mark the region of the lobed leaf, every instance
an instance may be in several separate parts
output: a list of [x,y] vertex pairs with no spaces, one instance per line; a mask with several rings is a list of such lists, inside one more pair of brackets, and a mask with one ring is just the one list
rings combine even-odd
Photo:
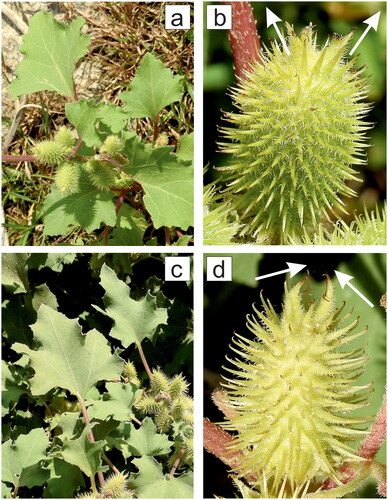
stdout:
[[147,53],[142,60],[130,85],[130,91],[121,93],[120,98],[126,105],[123,109],[133,118],[141,118],[148,117],[155,120],[157,114],[170,104],[176,101],[180,101],[183,95],[181,80],[182,76],[174,76],[172,71],[164,66],[153,54]]
[[153,456],[164,455],[170,453],[172,444],[167,435],[157,433],[156,427],[153,421],[150,417],[147,417],[142,420],[142,425],[137,429],[131,424],[132,429],[128,441],[127,439],[127,444],[130,454],[137,456]]
[[16,343],[11,346],[16,352],[27,354],[31,360],[31,365],[35,372],[34,376],[31,380],[31,391],[33,395],[45,394],[54,387],[59,387],[66,389],[82,400],[88,391],[100,380],[118,379],[122,370],[123,362],[116,354],[112,354],[108,343],[102,334],[95,330],[90,331],[86,335],[82,334],[81,328],[76,319],[69,319],[62,314],[45,305],[40,306],[37,322],[32,326],[35,339],[39,344],[39,348],[35,351],[22,344]]
[[42,484],[49,478],[49,472],[40,466],[39,462],[47,458],[45,453],[46,449],[49,445],[49,438],[41,427],[33,430],[26,434],[22,434],[13,442],[9,440],[2,444],[2,481],[10,483],[16,487],[25,486],[31,487]]
[[52,13],[41,11],[34,15],[29,22],[29,30],[23,37],[23,43],[19,50],[26,56],[18,65],[16,72],[17,78],[11,82],[8,89],[13,99],[21,95],[46,90],[56,91],[63,96],[73,97],[74,91],[72,75],[77,61],[85,54],[88,48],[90,37],[79,32],[85,21],[81,16],[68,25],[57,22],[54,18]]
[[158,326],[162,324],[167,324],[167,309],[157,307],[156,298],[149,293],[141,300],[134,300],[129,296],[130,289],[124,282],[119,279],[114,271],[104,264],[101,270],[100,279],[101,285],[106,292],[104,296],[105,312],[96,306],[93,307],[109,316],[114,320],[114,324],[110,332],[111,336],[120,340],[125,349],[133,343],[140,344],[143,339],[148,338],[152,340]]
[[145,194],[143,199],[146,207],[151,216],[155,229],[163,226],[172,227],[179,227],[184,230],[193,225],[194,208],[193,201],[193,166],[184,162],[172,153],[172,147],[161,147],[153,149],[150,145],[142,144],[138,138],[131,133],[126,132],[122,135],[125,142],[123,153],[128,157],[128,162],[123,169],[143,186]]

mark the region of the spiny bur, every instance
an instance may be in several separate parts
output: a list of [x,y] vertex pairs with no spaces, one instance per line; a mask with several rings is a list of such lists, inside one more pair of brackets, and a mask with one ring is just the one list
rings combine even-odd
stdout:
[[64,162],[57,168],[54,176],[54,180],[57,187],[61,192],[68,194],[73,194],[79,189],[80,168],[78,164],[73,162]]
[[90,180],[94,186],[101,190],[108,189],[114,185],[116,173],[113,166],[108,163],[95,160],[89,160],[87,163],[86,169],[89,175]]
[[32,149],[32,153],[34,157],[39,161],[37,162],[47,165],[59,165],[63,163],[66,159],[68,152],[66,148],[61,144],[55,141],[43,140],[43,141],[36,143]]
[[223,404],[228,406],[226,421],[222,425],[226,429],[237,433],[229,450],[243,454],[236,477],[258,477],[257,482],[250,483],[260,497],[276,497],[285,490],[292,497],[304,490],[317,477],[328,477],[340,486],[342,477],[337,472],[343,462],[357,466],[362,460],[347,443],[356,440],[368,433],[360,428],[369,419],[350,415],[353,411],[366,406],[366,398],[371,385],[356,385],[355,381],[365,368],[366,358],[363,348],[353,349],[346,346],[365,333],[366,329],[352,333],[358,326],[359,318],[351,319],[352,311],[344,315],[345,302],[337,309],[333,284],[328,278],[326,292],[318,303],[314,303],[306,292],[301,291],[303,280],[286,293],[282,315],[278,316],[270,303],[262,299],[263,312],[253,307],[254,313],[247,317],[247,326],[254,336],[252,340],[239,335],[235,335],[233,349],[239,358],[231,360],[232,367],[226,368],[230,375],[224,384],[228,396]]
[[66,148],[66,150],[70,152],[74,145],[75,141],[69,129],[65,126],[61,126],[58,130],[56,134],[55,133],[54,142],[55,142]]
[[334,210],[345,212],[343,197],[356,196],[355,191],[348,185],[348,181],[360,181],[357,170],[352,166],[365,164],[365,132],[371,125],[363,120],[371,107],[364,102],[367,95],[366,80],[360,76],[363,70],[355,67],[356,57],[348,61],[345,56],[352,33],[344,37],[334,37],[319,49],[312,26],[305,27],[298,36],[288,24],[287,43],[290,55],[276,43],[272,43],[272,48],[261,55],[262,63],[256,62],[232,92],[233,103],[239,112],[226,114],[226,119],[232,126],[221,129],[226,140],[220,143],[221,151],[233,155],[229,165],[221,168],[226,174],[225,204],[231,200],[239,215],[239,222],[244,226],[239,232],[239,237],[263,240],[273,244],[289,243],[288,238],[300,240],[306,227],[312,232],[322,218],[329,219]]
[[103,144],[100,149],[101,154],[102,153],[106,153],[114,157],[121,152],[123,148],[123,144],[119,137],[118,137],[114,135],[109,135],[105,140]]

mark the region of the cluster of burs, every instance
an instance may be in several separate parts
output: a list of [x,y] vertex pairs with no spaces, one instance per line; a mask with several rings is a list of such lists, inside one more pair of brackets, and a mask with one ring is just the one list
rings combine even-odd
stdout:
[[82,162],[79,157],[73,157],[72,152],[76,141],[71,132],[66,126],[60,127],[53,140],[43,140],[35,145],[32,152],[35,158],[41,163],[47,165],[56,165],[56,170],[54,178],[57,188],[62,192],[68,194],[72,194],[78,191],[80,187],[82,168],[87,173],[91,183],[97,188],[101,190],[114,188],[119,189],[128,189],[133,185],[133,181],[129,175],[120,169],[119,165],[123,162],[123,158],[120,154],[123,148],[123,143],[116,135],[109,135],[99,149],[99,153]]

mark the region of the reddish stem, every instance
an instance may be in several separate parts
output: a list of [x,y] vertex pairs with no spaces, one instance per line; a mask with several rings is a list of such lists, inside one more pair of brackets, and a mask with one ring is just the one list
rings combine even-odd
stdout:
[[146,359],[140,343],[136,343],[142,361],[145,369],[150,379],[152,375],[152,373]]
[[386,397],[384,397],[383,403],[369,434],[368,435],[361,444],[358,451],[358,455],[364,458],[369,459],[373,459],[379,450],[386,436]]
[[[90,421],[88,416],[86,407],[84,402],[80,397],[79,399],[81,409],[84,419],[86,426],[90,424]],[[104,479],[103,475],[101,471],[100,470],[97,474],[101,488],[104,484]],[[95,441],[92,429],[90,429],[88,433],[88,435],[90,442],[94,443]]]
[[[204,438],[203,436],[204,447],[207,451],[213,454],[237,473],[240,469],[240,463],[243,462],[244,458],[242,451],[231,451],[230,446],[233,443],[234,439],[230,434],[206,418],[204,420]],[[245,477],[248,480],[254,480],[257,476],[250,475]]]
[[257,32],[256,25],[256,21],[253,14],[253,10],[250,2],[222,2],[225,4],[232,5],[232,30],[228,30],[228,34],[234,61],[235,75],[243,80],[246,76],[246,72],[250,70],[252,63],[257,61],[263,63],[260,54],[260,38]]
[[154,143],[155,142],[159,134],[158,120],[158,116],[160,116],[157,114],[154,121],[153,139]]
[[171,244],[171,242],[170,231],[168,227],[164,226],[164,232],[165,236],[166,246],[170,246]]
[[6,154],[2,155],[2,162],[14,162],[27,161],[34,162],[38,160],[32,155],[11,155]]
[[177,468],[178,468],[179,463],[185,451],[186,451],[185,448],[182,448],[175,461],[169,474],[170,477],[173,477],[175,473]]

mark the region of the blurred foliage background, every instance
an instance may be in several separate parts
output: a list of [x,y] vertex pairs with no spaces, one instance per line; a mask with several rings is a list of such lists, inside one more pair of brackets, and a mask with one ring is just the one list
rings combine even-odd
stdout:
[[[252,3],[262,46],[270,47],[270,41],[277,37],[274,27],[266,28],[265,8],[269,8],[278,16],[292,25],[297,33],[304,27],[312,23],[317,29],[317,42],[321,47],[334,32],[344,36],[354,29],[355,33],[350,46],[352,48],[367,26],[362,22],[380,10],[381,14],[377,32],[371,29],[355,52],[359,54],[357,66],[365,66],[365,76],[369,76],[369,101],[374,105],[367,119],[376,125],[368,133],[372,147],[367,148],[368,162],[366,166],[361,167],[360,178],[364,181],[351,186],[361,194],[358,198],[346,199],[348,211],[363,212],[364,203],[368,209],[373,209],[377,203],[385,199],[386,185],[386,2],[256,2]],[[204,164],[209,166],[205,179],[205,184],[209,183],[219,175],[213,168],[227,163],[229,155],[217,153],[218,127],[225,124],[222,118],[223,113],[234,109],[227,89],[236,83],[233,68],[233,60],[226,30],[206,30],[206,3],[204,10]],[[278,23],[279,28],[284,31],[284,25]]]
[[[357,414],[374,416],[380,408],[385,391],[386,379],[386,314],[380,303],[381,298],[386,292],[386,254],[355,254],[351,253],[313,254],[280,253],[268,254],[239,253],[232,256],[232,282],[208,282],[205,275],[204,315],[204,416],[216,423],[223,421],[223,415],[216,407],[211,399],[211,394],[222,382],[221,374],[226,374],[223,366],[228,365],[226,355],[232,358],[237,357],[230,349],[232,335],[236,332],[250,339],[254,335],[245,327],[246,315],[253,313],[252,304],[262,311],[260,293],[270,301],[277,313],[281,314],[285,280],[290,288],[310,273],[310,278],[302,289],[309,289],[315,303],[324,295],[326,287],[326,275],[330,276],[334,283],[338,307],[346,300],[344,314],[353,308],[352,318],[361,317],[356,331],[361,331],[367,324],[368,328],[366,334],[352,342],[352,348],[357,348],[365,345],[368,360],[365,371],[356,382],[361,385],[373,382],[374,390],[369,397],[370,406],[357,410]],[[237,492],[228,476],[228,468],[218,459],[204,451],[204,498],[211,498],[215,495],[227,498],[234,498]],[[347,286],[342,290],[335,275],[335,270],[354,276],[352,284],[374,304],[373,309],[367,304]],[[282,270],[287,268],[287,262],[305,264],[307,267],[290,280],[288,273],[258,281],[254,277]],[[368,498],[377,497],[375,481],[371,480],[363,488],[351,497]],[[384,444],[377,456],[379,463],[385,463],[386,453]],[[206,254],[203,262],[206,269]],[[214,256],[227,254],[210,254]],[[356,447],[357,443],[349,445]]]

